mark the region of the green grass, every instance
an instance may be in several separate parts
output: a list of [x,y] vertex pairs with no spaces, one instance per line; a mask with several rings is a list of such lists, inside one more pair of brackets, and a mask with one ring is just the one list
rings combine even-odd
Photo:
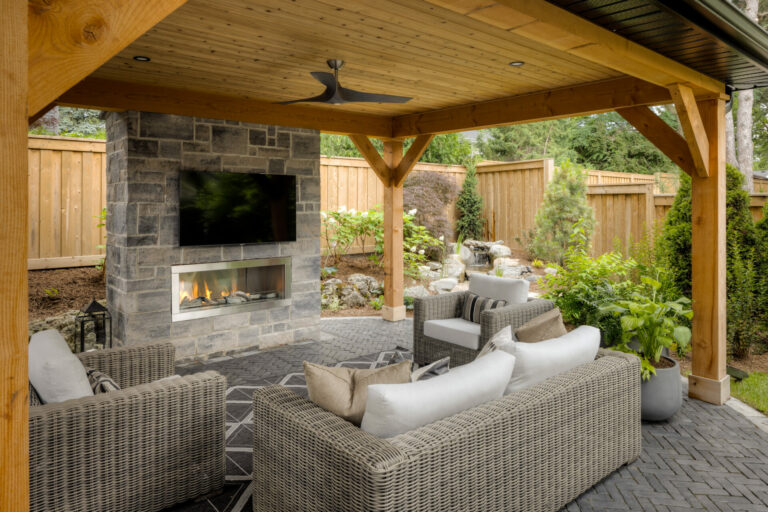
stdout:
[[748,378],[738,382],[732,380],[731,387],[731,395],[736,398],[744,402],[767,415],[768,413],[768,373],[756,372],[751,374]]

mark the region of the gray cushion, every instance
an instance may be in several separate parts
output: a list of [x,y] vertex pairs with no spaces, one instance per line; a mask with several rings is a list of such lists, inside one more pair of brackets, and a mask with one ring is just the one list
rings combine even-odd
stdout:
[[480,296],[506,301],[507,305],[516,304],[522,304],[527,302],[530,283],[523,279],[512,279],[476,273],[472,273],[470,277],[469,291]]
[[461,318],[450,318],[452,319],[431,320],[424,322],[424,334],[427,336],[474,350],[478,350],[481,328],[480,324],[468,321]]

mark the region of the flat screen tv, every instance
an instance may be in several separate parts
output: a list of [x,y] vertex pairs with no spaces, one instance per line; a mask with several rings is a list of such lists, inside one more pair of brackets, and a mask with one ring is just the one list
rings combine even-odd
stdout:
[[180,206],[179,229],[181,246],[270,243],[284,241],[296,241],[296,176],[221,172],[182,171],[180,182]]

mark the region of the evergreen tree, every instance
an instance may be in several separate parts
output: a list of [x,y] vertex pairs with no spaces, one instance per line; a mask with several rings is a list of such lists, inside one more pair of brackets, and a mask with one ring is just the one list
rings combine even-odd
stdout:
[[[681,175],[680,187],[672,207],[667,215],[658,249],[660,258],[673,273],[676,285],[684,295],[691,296],[691,179],[686,175]],[[749,196],[742,188],[744,178],[734,166],[726,165],[726,199],[727,251],[726,264],[729,273],[734,267],[734,258],[737,253],[746,268],[752,260],[756,239],[755,228],[749,208]]]
[[481,131],[477,141],[478,150],[485,160],[514,161],[544,158],[553,158],[558,165],[562,162],[569,159],[575,159],[579,156],[571,147],[573,134],[579,120],[575,118],[555,120],[508,126],[497,127]]
[[467,165],[467,170],[456,205],[459,213],[459,217],[456,223],[456,228],[457,236],[466,239],[478,239],[482,237],[485,220],[483,217],[483,200],[477,189],[478,182],[474,162],[469,162]]
[[763,324],[768,324],[768,202],[763,208],[763,218],[755,224],[756,240],[754,255],[754,261],[755,273],[757,277],[757,308]]
[[587,177],[583,169],[566,160],[555,172],[553,179],[547,186],[543,202],[535,216],[535,225],[528,244],[528,250],[532,257],[562,264],[564,255],[570,244],[574,225],[579,221],[584,229],[586,238],[590,240],[594,225],[594,214],[587,202]]

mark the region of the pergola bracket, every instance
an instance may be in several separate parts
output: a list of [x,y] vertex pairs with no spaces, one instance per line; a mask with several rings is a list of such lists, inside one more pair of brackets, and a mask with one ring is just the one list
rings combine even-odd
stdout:
[[673,84],[669,88],[686,140],[688,144],[696,173],[700,177],[707,177],[709,173],[709,140],[702,121],[700,110],[692,89],[682,84]]

